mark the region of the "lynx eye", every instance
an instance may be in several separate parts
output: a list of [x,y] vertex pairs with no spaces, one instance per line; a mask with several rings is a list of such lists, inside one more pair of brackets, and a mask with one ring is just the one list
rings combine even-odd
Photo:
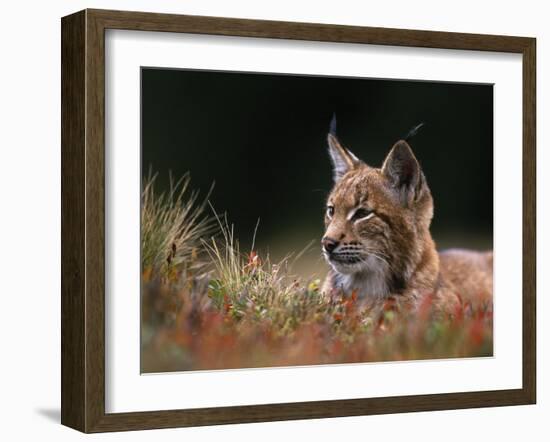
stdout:
[[354,213],[352,217],[352,220],[357,221],[357,220],[366,219],[374,215],[374,211],[364,208],[358,208]]
[[334,206],[327,206],[327,210],[326,213],[328,217],[328,218],[332,218],[334,214]]

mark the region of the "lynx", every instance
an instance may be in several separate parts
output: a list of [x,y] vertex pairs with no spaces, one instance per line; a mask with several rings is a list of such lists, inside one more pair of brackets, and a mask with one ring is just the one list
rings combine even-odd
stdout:
[[328,136],[329,152],[333,167],[334,186],[328,197],[325,215],[326,230],[322,242],[322,252],[330,268],[322,290],[328,294],[340,293],[347,295],[353,293],[365,302],[380,303],[391,298],[417,307],[427,294],[433,297],[437,308],[451,311],[461,302],[484,302],[492,299],[493,284],[492,271],[493,253],[454,249],[438,253],[429,230],[434,210],[433,199],[425,176],[407,140],[399,140],[394,144],[380,168],[371,167],[359,159],[349,150],[341,145],[332,129]]

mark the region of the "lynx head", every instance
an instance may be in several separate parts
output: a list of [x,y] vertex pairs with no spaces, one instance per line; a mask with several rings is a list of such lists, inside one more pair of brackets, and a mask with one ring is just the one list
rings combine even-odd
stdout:
[[420,165],[407,142],[403,140],[396,142],[389,152],[381,168],[371,167],[359,159],[349,150],[341,145],[333,132],[328,137],[329,151],[333,166],[334,186],[327,200],[325,216],[326,231],[322,240],[322,252],[334,271],[342,275],[373,274],[381,275],[389,285],[388,290],[396,289],[406,281],[421,258],[425,241],[431,241],[429,227],[433,214],[433,203],[430,191]]

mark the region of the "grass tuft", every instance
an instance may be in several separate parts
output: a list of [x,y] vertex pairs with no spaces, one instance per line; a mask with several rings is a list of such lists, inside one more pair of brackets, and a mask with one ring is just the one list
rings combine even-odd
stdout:
[[214,220],[204,214],[211,189],[201,202],[198,198],[198,192],[190,190],[190,175],[186,174],[180,180],[174,181],[170,176],[170,186],[168,191],[157,194],[155,187],[157,175],[149,175],[144,181],[142,196],[141,219],[141,236],[142,270],[145,275],[169,276],[175,272],[183,270],[198,273],[206,266],[202,251],[202,239],[212,234],[215,230]]

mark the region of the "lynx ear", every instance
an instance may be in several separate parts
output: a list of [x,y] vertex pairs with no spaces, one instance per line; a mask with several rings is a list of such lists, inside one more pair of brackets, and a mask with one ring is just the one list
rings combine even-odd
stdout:
[[360,160],[350,151],[341,145],[336,137],[333,133],[329,133],[328,138],[329,152],[333,166],[333,177],[336,184],[347,172],[353,169],[360,164]]
[[402,204],[406,206],[412,204],[419,195],[424,181],[423,175],[420,166],[409,145],[406,141],[400,139],[393,147],[383,163],[382,170],[383,173],[398,193]]

